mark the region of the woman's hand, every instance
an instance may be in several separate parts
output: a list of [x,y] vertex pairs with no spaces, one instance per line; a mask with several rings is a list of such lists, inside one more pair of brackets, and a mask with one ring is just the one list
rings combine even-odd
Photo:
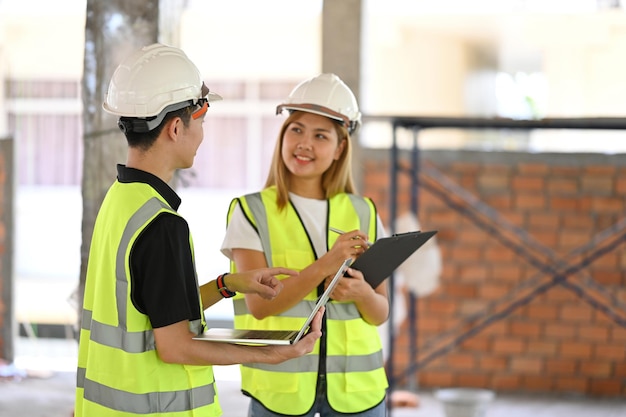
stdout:
[[[365,280],[362,272],[348,267],[347,273],[348,277],[341,278],[331,293],[331,298],[336,301],[349,302],[360,302],[366,300],[368,297],[372,297],[375,293],[371,286]],[[324,286],[326,289],[333,277],[330,277],[325,280]]]
[[326,275],[334,275],[335,272],[344,261],[345,259],[350,258],[354,260],[366,251],[369,247],[368,240],[368,236],[364,233],[358,230],[351,231],[341,234],[337,239],[330,250],[320,258],[325,260],[328,267]]

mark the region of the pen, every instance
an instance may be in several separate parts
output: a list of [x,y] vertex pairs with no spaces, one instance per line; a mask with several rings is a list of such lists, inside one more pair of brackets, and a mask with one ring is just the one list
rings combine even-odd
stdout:
[[[336,233],[341,235],[344,234],[345,234],[345,232],[339,229],[333,227],[329,227],[329,230]],[[368,241],[366,241],[366,242],[368,246],[372,246],[373,244],[372,242]]]

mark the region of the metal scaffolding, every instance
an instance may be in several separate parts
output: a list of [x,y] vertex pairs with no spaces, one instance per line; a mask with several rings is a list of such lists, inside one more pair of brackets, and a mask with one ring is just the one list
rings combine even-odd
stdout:
[[[613,250],[626,241],[626,217],[592,237],[588,242],[561,258],[550,248],[536,240],[523,229],[513,224],[495,210],[482,202],[462,187],[447,178],[436,167],[421,161],[418,137],[422,130],[432,128],[487,129],[511,129],[527,131],[535,129],[553,129],[626,130],[626,118],[559,118],[532,120],[520,120],[500,118],[390,117],[368,117],[365,121],[383,121],[391,124],[393,131],[390,171],[390,219],[397,219],[399,198],[398,189],[400,175],[407,175],[410,179],[410,208],[413,213],[419,213],[419,188],[424,188],[441,200],[448,207],[468,219],[537,269],[538,273],[524,281],[504,296],[464,320],[458,325],[423,343],[418,352],[417,297],[409,292],[409,344],[410,366],[396,373],[393,362],[395,346],[393,326],[393,309],[390,309],[389,357],[387,367],[391,393],[399,379],[408,377],[410,388],[415,389],[415,374],[432,361],[447,353],[491,324],[502,319],[554,286],[560,285],[571,291],[593,308],[601,311],[617,324],[626,328],[626,305],[592,278],[584,269],[602,255]],[[403,158],[398,146],[398,134],[399,130],[409,130],[412,134],[412,144],[407,157]],[[392,305],[394,296],[393,290],[389,295]],[[390,284],[392,289],[394,276]]]

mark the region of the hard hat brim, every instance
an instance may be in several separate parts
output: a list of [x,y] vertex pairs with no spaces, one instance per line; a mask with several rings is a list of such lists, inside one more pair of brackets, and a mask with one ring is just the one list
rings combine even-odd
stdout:
[[347,128],[350,126],[350,120],[345,116],[326,107],[313,104],[282,104],[277,106],[276,113],[277,115],[282,113],[283,110],[294,111],[302,111],[316,114],[330,118],[340,122]]

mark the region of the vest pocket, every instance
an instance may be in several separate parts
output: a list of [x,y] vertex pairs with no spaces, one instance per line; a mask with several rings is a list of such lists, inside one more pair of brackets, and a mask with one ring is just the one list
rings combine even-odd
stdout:
[[377,369],[372,371],[367,372],[349,373],[345,374],[345,391],[348,393],[366,391],[373,392],[381,390],[385,390],[388,386],[387,380],[384,369]]
[[256,372],[252,378],[253,380],[253,386],[257,386],[259,391],[267,391],[283,393],[293,393],[298,391],[299,387],[299,379],[298,374],[265,372]]

